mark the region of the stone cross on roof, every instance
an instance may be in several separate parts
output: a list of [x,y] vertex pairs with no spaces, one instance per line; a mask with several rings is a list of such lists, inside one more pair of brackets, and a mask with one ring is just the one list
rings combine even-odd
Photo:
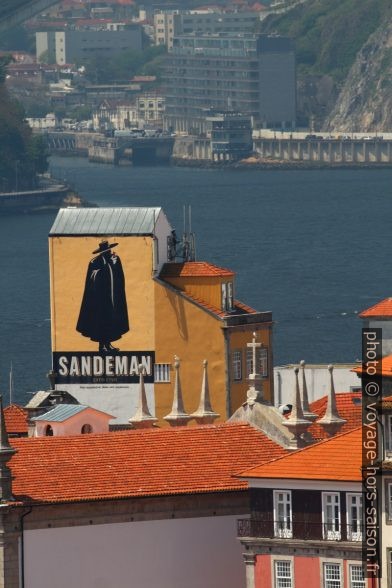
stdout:
[[262,399],[263,394],[262,387],[262,378],[261,374],[257,373],[257,350],[262,347],[261,343],[257,342],[257,333],[253,332],[252,342],[247,343],[247,347],[252,350],[252,368],[251,372],[248,377],[249,383],[249,387],[247,391],[247,404],[252,405],[257,401]]

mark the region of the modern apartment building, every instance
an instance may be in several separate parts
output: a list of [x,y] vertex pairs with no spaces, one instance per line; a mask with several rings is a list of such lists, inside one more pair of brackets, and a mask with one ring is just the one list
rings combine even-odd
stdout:
[[111,57],[124,51],[131,50],[142,51],[142,28],[138,25],[133,25],[121,30],[103,30],[99,31],[85,30],[79,30],[40,32],[36,32],[36,53],[38,61],[43,60],[49,63],[56,63],[60,65],[79,62],[90,59],[94,57]]
[[236,34],[232,33],[221,33],[217,34],[205,34],[181,35],[174,38],[173,46],[167,57],[164,74],[166,98],[166,127],[181,132],[196,133],[205,132],[207,128],[206,117],[206,109],[234,110],[252,116],[254,127],[281,129],[291,129],[295,128],[296,108],[296,75],[294,47],[291,40],[283,37],[260,35],[249,33]]
[[200,34],[223,33],[221,32],[232,33],[253,32],[257,23],[260,19],[259,12],[232,12],[228,13],[209,10],[181,11],[158,11],[154,16],[154,29],[155,43],[158,45],[165,44],[170,50],[173,46],[173,38],[178,35],[196,33]]

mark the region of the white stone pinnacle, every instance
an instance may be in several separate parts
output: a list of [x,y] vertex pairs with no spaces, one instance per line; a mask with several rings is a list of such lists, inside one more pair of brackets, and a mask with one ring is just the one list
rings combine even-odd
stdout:
[[172,408],[170,413],[163,418],[168,421],[171,426],[175,426],[186,425],[188,421],[192,418],[189,414],[185,412],[183,403],[181,383],[180,376],[180,360],[178,356],[174,356],[175,379]]
[[209,392],[208,373],[208,361],[205,359],[203,362],[203,374],[201,391],[200,402],[197,411],[191,414],[191,417],[195,419],[198,424],[208,424],[213,423],[215,419],[219,417],[219,414],[213,411],[211,405]]
[[300,360],[300,365],[302,373],[302,381],[301,398],[302,408],[304,417],[309,420],[313,421],[317,419],[317,415],[310,411],[307,386],[305,370],[306,365],[304,360]]
[[340,417],[337,409],[336,402],[336,395],[334,383],[333,372],[333,365],[329,365],[328,369],[330,373],[330,386],[327,401],[327,406],[325,414],[317,423],[322,426],[329,436],[335,435],[346,422],[346,420]]
[[136,428],[145,428],[152,427],[157,418],[152,416],[150,412],[148,407],[145,389],[144,378],[144,368],[142,364],[139,364],[138,368],[139,378],[139,393],[138,406],[136,411],[134,415],[128,421]]

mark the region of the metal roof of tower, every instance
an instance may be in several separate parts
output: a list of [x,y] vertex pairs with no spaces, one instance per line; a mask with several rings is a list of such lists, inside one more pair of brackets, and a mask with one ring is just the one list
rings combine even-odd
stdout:
[[83,405],[73,405],[59,404],[44,414],[38,416],[31,419],[33,421],[43,421],[58,422],[62,422],[75,415],[85,410],[90,407]]
[[114,208],[68,208],[60,209],[49,234],[51,236],[91,235],[95,236],[102,235],[147,235],[154,234],[155,227],[158,216],[162,210],[161,207],[118,207]]
[[35,421],[62,422],[75,415],[83,411],[88,410],[92,410],[99,413],[106,415],[107,417],[114,418],[113,416],[105,412],[86,405],[77,405],[59,404],[44,414],[34,417],[30,420]]

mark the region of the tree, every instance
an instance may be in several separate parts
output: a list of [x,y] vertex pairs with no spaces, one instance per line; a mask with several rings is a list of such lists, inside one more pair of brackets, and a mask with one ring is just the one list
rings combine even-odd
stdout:
[[49,152],[47,144],[45,138],[41,135],[32,135],[28,143],[28,154],[31,162],[34,167],[36,173],[42,174],[47,171],[48,167],[48,162]]
[[19,189],[28,189],[36,185],[36,174],[41,173],[47,169],[47,152],[42,137],[35,137],[24,120],[25,114],[22,106],[14,99],[9,96],[4,83],[6,72],[7,59],[2,59],[0,63],[0,173],[1,183],[8,189],[15,188],[16,184]]
[[146,49],[142,52],[131,50],[126,51],[112,58],[106,58],[96,57],[90,60],[85,63],[87,77],[96,84],[127,82],[135,75],[146,73],[150,71],[155,72],[147,75],[157,75],[162,58],[166,51],[165,46],[153,46]]

